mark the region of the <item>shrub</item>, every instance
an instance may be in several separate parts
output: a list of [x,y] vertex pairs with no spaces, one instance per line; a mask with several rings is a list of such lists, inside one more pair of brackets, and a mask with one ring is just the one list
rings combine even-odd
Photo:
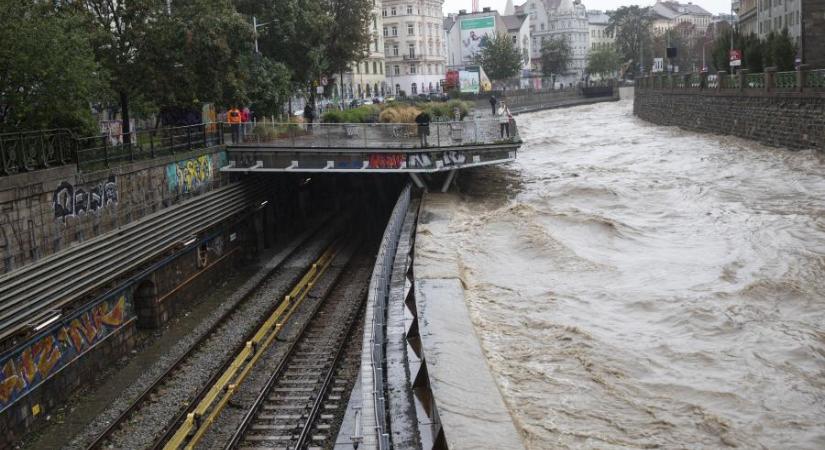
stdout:
[[379,114],[380,108],[375,105],[366,105],[364,106],[343,111],[333,110],[327,112],[322,115],[322,122],[327,123],[370,123],[375,121]]
[[411,106],[404,105],[398,104],[400,105],[386,107],[381,113],[378,120],[383,123],[414,123],[417,116],[421,113],[421,109]]

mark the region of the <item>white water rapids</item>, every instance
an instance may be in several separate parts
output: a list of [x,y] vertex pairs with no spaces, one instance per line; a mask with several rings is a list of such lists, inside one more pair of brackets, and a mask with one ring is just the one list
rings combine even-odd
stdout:
[[427,201],[455,208],[447,233],[435,234],[422,224],[417,244],[436,272],[439,262],[459,265],[473,323],[501,393],[527,449],[724,448],[825,449],[825,159],[814,153],[773,149],[739,139],[695,133],[652,125],[633,117],[631,103],[619,102],[541,112],[517,117],[525,143],[516,163],[461,174],[459,194],[432,194]]

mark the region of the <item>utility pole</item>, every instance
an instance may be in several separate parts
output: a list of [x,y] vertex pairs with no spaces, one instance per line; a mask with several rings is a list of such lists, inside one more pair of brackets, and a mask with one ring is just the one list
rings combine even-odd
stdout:
[[255,54],[260,53],[258,43],[258,28],[263,27],[269,24],[269,22],[262,23],[258,23],[257,20],[256,16],[252,16],[253,23],[254,39],[254,44]]
[[[733,12],[734,14],[733,6],[733,2],[731,2],[731,15],[730,38],[730,46],[731,54],[734,49],[734,31]],[[730,72],[732,76],[734,72],[734,67],[730,64]],[[729,54],[729,61],[730,59],[730,52]]]

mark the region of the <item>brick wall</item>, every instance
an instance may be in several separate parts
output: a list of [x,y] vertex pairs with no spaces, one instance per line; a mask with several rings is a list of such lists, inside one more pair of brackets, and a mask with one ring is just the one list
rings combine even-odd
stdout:
[[214,149],[198,151],[128,164],[111,169],[87,173],[79,172],[74,165],[9,176],[0,177],[0,275],[56,252],[75,242],[82,242],[216,186],[222,183],[219,167],[226,154]]
[[635,89],[634,114],[647,121],[661,125],[677,126],[695,131],[726,134],[755,140],[768,145],[796,149],[816,148],[825,151],[825,97],[772,94],[754,95],[684,93],[645,89]]
[[802,17],[804,30],[804,34],[803,38],[805,63],[816,69],[825,68],[825,1],[819,0],[802,0]]

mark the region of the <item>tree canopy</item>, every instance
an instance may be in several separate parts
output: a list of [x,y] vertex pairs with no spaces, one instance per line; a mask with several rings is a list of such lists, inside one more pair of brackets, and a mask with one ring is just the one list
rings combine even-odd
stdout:
[[598,75],[602,78],[605,78],[609,77],[617,71],[621,63],[620,57],[616,51],[611,47],[606,47],[600,49],[594,50],[590,52],[587,67],[587,72],[591,74]]
[[497,33],[491,38],[486,40],[480,51],[476,56],[476,63],[482,66],[485,72],[492,80],[497,81],[505,80],[513,77],[518,74],[522,66],[522,56],[518,48],[513,44],[512,40],[508,35],[501,33]]
[[635,73],[642,54],[642,49],[650,49],[651,37],[651,19],[649,13],[649,8],[644,8],[634,5],[619,8],[611,14],[606,31],[613,34],[617,51],[621,58],[627,62],[634,61],[638,64],[633,64],[631,71]]
[[83,18],[71,11],[58,11],[49,4],[32,0],[0,1],[0,100],[0,131],[69,127],[91,131],[94,127],[89,103],[104,96],[101,68],[97,63],[83,27]]
[[543,74],[548,77],[554,74],[559,74],[563,73],[567,70],[572,54],[572,50],[570,44],[564,35],[556,37],[552,37],[542,43],[541,52],[541,69]]

